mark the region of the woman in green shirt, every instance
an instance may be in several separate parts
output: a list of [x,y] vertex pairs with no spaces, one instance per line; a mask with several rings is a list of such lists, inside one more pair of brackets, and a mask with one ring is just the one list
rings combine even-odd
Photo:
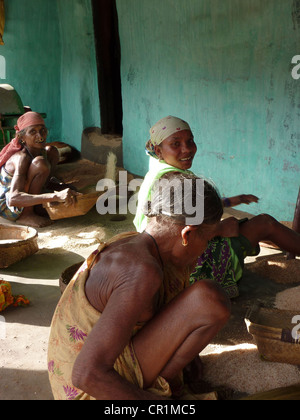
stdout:
[[[258,255],[260,251],[259,242],[266,240],[271,241],[283,249],[296,255],[300,255],[300,235],[284,226],[269,215],[262,214],[242,223],[233,217],[224,220],[220,223],[218,235],[210,241],[206,250],[199,258],[194,271],[191,276],[191,282],[207,278],[213,279],[223,287],[230,298],[237,297],[239,293],[237,283],[242,277],[245,256]],[[178,117],[168,116],[158,121],[150,130],[150,138],[146,145],[146,151],[150,156],[150,166],[139,191],[137,211],[134,221],[137,231],[142,232],[147,225],[147,218],[143,212],[143,207],[150,197],[152,188],[155,182],[170,173],[175,172],[191,173],[190,169],[197,149],[191,129],[188,123]],[[223,199],[223,207],[232,207],[242,203],[247,204],[258,201],[257,196],[245,194]]]

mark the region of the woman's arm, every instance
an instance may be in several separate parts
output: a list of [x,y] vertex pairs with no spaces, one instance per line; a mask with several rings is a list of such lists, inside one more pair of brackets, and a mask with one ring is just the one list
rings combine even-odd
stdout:
[[38,194],[30,194],[26,192],[26,186],[29,168],[31,161],[27,157],[21,155],[15,162],[15,169],[13,175],[10,192],[8,196],[8,204],[12,206],[19,207],[29,207],[46,203],[53,202],[65,202],[67,206],[73,202],[73,198],[77,193],[69,189],[64,190],[59,192]]
[[[114,366],[116,360],[132,338],[132,332],[135,326],[142,318],[146,308],[150,306],[161,282],[161,278],[150,267],[150,274],[148,268],[144,270],[137,267],[132,271],[129,265],[126,270],[119,270],[109,281],[114,283],[114,288],[98,321],[93,328],[82,348],[74,364],[72,375],[72,383],[78,388],[97,399],[129,399],[163,399],[130,383],[115,371]],[[122,265],[119,259],[113,265],[117,267]]]
[[255,202],[257,203],[259,200],[259,198],[254,195],[250,194],[242,194],[237,196],[229,197],[230,198],[225,197],[222,199],[224,207],[234,207],[241,204],[245,204],[249,205],[250,203]]

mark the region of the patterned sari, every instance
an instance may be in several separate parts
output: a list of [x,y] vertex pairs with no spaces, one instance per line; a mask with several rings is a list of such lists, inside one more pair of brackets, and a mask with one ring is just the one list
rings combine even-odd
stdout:
[[[138,235],[137,231],[118,235],[106,243],[100,245],[98,249],[89,257],[79,269],[65,290],[58,304],[52,319],[48,350],[48,372],[54,398],[58,400],[94,400],[92,396],[75,387],[72,383],[72,372],[74,363],[89,333],[102,315],[87,300],[85,292],[85,284],[96,256],[101,252],[111,243],[123,238]],[[189,285],[189,269],[176,270],[172,267],[165,267],[164,272],[164,280],[160,290],[159,307],[166,304]],[[115,362],[114,369],[125,379],[139,388],[143,388],[143,376],[131,342],[131,340]],[[167,381],[159,376],[148,391],[152,393],[167,397],[171,396],[171,390]],[[132,332],[132,336],[144,325],[137,325]]]
[[10,191],[12,179],[12,176],[6,171],[4,166],[2,166],[0,170],[0,216],[11,221],[16,221],[19,217],[23,211],[23,208],[19,208],[11,206],[8,205],[7,200],[7,195]]

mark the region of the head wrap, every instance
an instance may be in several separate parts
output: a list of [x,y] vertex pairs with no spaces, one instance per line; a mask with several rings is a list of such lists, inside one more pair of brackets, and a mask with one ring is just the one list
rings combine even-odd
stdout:
[[154,146],[159,145],[167,138],[175,132],[179,132],[185,130],[191,130],[189,124],[185,121],[179,118],[172,116],[168,116],[163,118],[150,128],[149,133],[150,131],[150,138],[146,144],[146,153],[153,157],[158,158],[154,150]]
[[15,128],[16,132],[17,133],[27,128],[28,127],[38,125],[45,125],[44,119],[42,117],[39,113],[30,111],[25,113],[18,119],[17,124],[14,128]]
[[[31,112],[27,112],[20,117],[19,118],[16,125],[14,127],[16,131],[16,134],[25,129],[31,126],[40,125],[45,125],[44,120],[39,113],[30,111]],[[8,160],[11,156],[22,149],[22,145],[20,144],[19,140],[16,136],[11,142],[4,147],[0,153],[0,167],[2,167]]]

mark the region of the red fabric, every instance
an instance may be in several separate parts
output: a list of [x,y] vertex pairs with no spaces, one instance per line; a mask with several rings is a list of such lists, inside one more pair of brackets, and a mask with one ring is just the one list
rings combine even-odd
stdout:
[[28,127],[36,125],[45,125],[45,123],[43,119],[39,113],[30,111],[25,113],[18,119],[17,124],[15,127],[16,133]]
[[[45,125],[44,121],[40,114],[31,111],[27,112],[20,117],[19,118],[15,127],[16,134],[26,128],[31,126],[38,125]],[[22,149],[22,146],[17,138],[13,138],[11,142],[4,147],[0,153],[0,168],[8,161],[11,156]]]
[[8,161],[11,156],[20,150],[21,150],[22,147],[17,138],[14,138],[12,141],[3,148],[0,154],[0,167],[1,167]]

